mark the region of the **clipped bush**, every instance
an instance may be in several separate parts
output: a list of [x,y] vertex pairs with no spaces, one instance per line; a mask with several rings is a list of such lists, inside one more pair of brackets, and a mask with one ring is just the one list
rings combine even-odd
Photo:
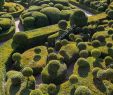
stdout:
[[20,50],[27,48],[29,42],[28,41],[28,37],[25,33],[21,32],[17,32],[19,33],[16,33],[13,37],[12,47],[15,49],[22,49]]
[[107,12],[109,18],[113,19],[113,10],[111,10]]
[[69,81],[73,84],[78,82],[78,77],[76,75],[72,75],[69,77]]
[[95,58],[97,58],[101,56],[101,53],[99,49],[94,49],[91,51],[91,55]]
[[60,20],[58,23],[59,28],[63,30],[65,30],[67,28],[67,24],[66,20]]
[[54,52],[54,48],[50,47],[48,49],[48,53],[53,53]]
[[61,13],[59,9],[52,7],[46,7],[48,8],[44,8],[40,11],[43,13],[48,17],[50,24],[54,24],[58,23],[58,22],[60,19],[60,13]]
[[79,42],[77,45],[77,46],[79,49],[80,50],[85,50],[87,46],[86,45],[84,42]]
[[96,78],[97,78],[97,74],[100,69],[99,67],[95,67],[92,71],[93,77]]
[[112,35],[113,33],[113,29],[109,29],[108,32],[109,35]]
[[74,95],[92,95],[92,94],[89,88],[84,86],[79,86],[75,91]]
[[97,78],[99,78],[101,80],[105,80],[106,79],[106,75],[105,70],[99,70],[97,73]]
[[104,42],[105,41],[105,37],[103,35],[99,35],[96,39],[100,41],[100,42]]
[[35,21],[35,18],[33,17],[25,17],[23,20],[23,24],[25,29],[34,28],[35,24],[34,25]]
[[21,54],[19,53],[14,53],[12,56],[13,61],[20,61],[21,59]]
[[62,46],[66,45],[70,42],[66,39],[65,39],[61,40],[61,42]]
[[82,38],[76,38],[75,42],[78,43],[82,42],[83,41]]
[[92,42],[92,46],[96,48],[100,46],[101,44],[99,40],[93,40]]
[[79,58],[76,63],[77,63],[77,64],[80,68],[85,67],[89,67],[89,64],[85,58]]
[[61,10],[65,7],[61,4],[55,4],[54,7],[59,8],[57,9]]
[[40,54],[41,53],[41,49],[37,47],[34,49],[34,51],[36,54]]
[[70,22],[71,26],[75,26],[74,25],[81,27],[87,25],[88,18],[87,17],[83,11],[79,10],[75,10],[71,16],[70,17]]
[[69,33],[69,38],[71,41],[75,41],[76,39],[75,35],[72,33],[70,35]]
[[111,48],[113,46],[112,42],[109,42],[105,45],[109,48]]
[[104,59],[106,66],[109,66],[113,61],[112,57],[110,56],[106,56]]
[[11,81],[14,86],[18,86],[22,84],[21,83],[23,78],[23,76],[18,74],[16,76],[15,74],[12,78],[11,76]]
[[79,54],[80,57],[87,58],[89,55],[88,51],[86,50],[81,50]]
[[36,54],[33,59],[35,61],[39,61],[41,58],[42,57],[38,54]]
[[42,91],[38,89],[34,90],[31,90],[30,95],[43,95]]
[[109,85],[108,87],[107,85],[107,92],[106,90],[107,94],[108,95],[113,95],[113,85]]
[[55,53],[50,53],[48,56],[48,61],[53,60],[57,60],[58,58],[57,59],[57,54]]
[[22,71],[23,75],[27,77],[29,77],[33,74],[33,70],[29,67],[25,67]]
[[60,49],[62,46],[61,41],[56,41],[55,44],[55,48],[56,50],[60,50]]
[[48,91],[49,95],[55,95],[56,93],[56,85],[51,83],[51,84],[48,85]]
[[34,24],[36,28],[44,27],[45,26],[49,25],[48,17],[44,14],[40,12],[32,12],[32,15],[35,19],[35,24]]
[[63,82],[65,80],[67,72],[66,74],[67,70],[67,68],[66,64],[61,64],[60,61],[56,60],[52,60],[50,61],[49,62],[46,66],[41,73],[42,79],[43,82],[48,84],[51,83],[59,84]]

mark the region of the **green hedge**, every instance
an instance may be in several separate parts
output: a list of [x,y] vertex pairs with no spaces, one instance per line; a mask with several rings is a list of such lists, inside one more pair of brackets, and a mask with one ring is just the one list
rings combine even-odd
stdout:
[[93,9],[82,4],[81,4],[75,0],[69,0],[70,3],[76,6],[86,10],[92,13],[92,14],[96,14],[101,13]]

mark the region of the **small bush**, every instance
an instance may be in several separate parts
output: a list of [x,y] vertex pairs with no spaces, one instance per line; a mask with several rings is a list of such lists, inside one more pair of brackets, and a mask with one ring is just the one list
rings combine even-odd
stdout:
[[43,13],[48,17],[50,24],[54,24],[58,23],[58,22],[60,19],[60,13],[61,13],[59,9],[52,7],[46,7],[48,8],[44,8],[40,11]]
[[38,54],[36,54],[33,59],[35,61],[39,61],[41,58],[42,57]]
[[18,61],[18,63],[21,59],[21,54],[19,53],[14,53],[12,56],[13,61]]
[[54,7],[59,8],[57,9],[61,10],[65,7],[61,4],[55,4]]
[[106,56],[104,60],[107,67],[108,66],[113,62],[113,60],[111,56]]
[[61,50],[59,49],[63,46],[62,45],[60,41],[56,41],[55,45],[55,49],[57,50]]
[[71,41],[75,41],[76,40],[75,35],[71,33],[69,36],[69,38]]
[[75,42],[76,40],[76,43],[79,43],[83,41],[82,38],[76,38]]
[[90,55],[89,54],[87,50],[82,50],[81,52],[80,50],[79,56],[85,58],[86,58]]
[[100,50],[96,49],[94,49],[91,51],[91,55],[95,58],[97,58],[101,56],[101,54]]
[[92,44],[93,48],[94,46],[95,48],[100,46],[101,44],[99,40],[93,40]]
[[30,93],[30,95],[43,95],[42,91],[38,89],[34,90],[33,89]]
[[106,90],[107,94],[108,95],[113,95],[113,85],[109,85],[108,87],[107,85],[107,92]]
[[77,45],[77,46],[79,49],[80,50],[85,50],[86,48],[86,44],[83,42],[79,42]]
[[95,67],[92,71],[93,77],[96,78],[97,78],[97,74],[100,69],[99,67]]
[[16,33],[13,37],[13,41],[12,46],[14,49],[22,49],[20,50],[27,48],[29,42],[28,41],[28,37],[25,33],[21,32]]
[[22,71],[23,75],[27,77],[29,77],[33,74],[33,70],[29,67],[25,67]]
[[77,60],[77,64],[80,68],[85,67],[89,67],[89,64],[85,58],[80,58]]
[[35,24],[34,24],[36,28],[44,27],[45,26],[49,25],[49,21],[47,16],[44,14],[40,12],[32,12],[32,15],[35,19]]
[[65,39],[61,40],[61,42],[62,46],[67,45],[69,43],[67,39]]
[[66,20],[60,20],[58,23],[59,28],[63,30],[65,30],[67,28],[67,24]]
[[34,28],[35,24],[34,25],[35,21],[35,18],[33,17],[27,17],[23,19],[24,28],[26,29],[30,28]]
[[72,15],[70,17],[70,22],[71,26],[75,26],[74,25],[81,27],[87,25],[87,21],[88,19],[84,12],[80,11],[82,10],[77,10],[75,11],[74,11]]
[[97,78],[99,78],[101,80],[105,80],[106,79],[106,75],[105,70],[99,70],[97,73]]
[[41,49],[37,47],[34,49],[34,51],[36,54],[40,54],[41,53]]
[[109,42],[106,44],[108,48],[111,48],[113,46],[112,42]]
[[48,49],[48,53],[53,53],[54,52],[54,48],[50,47]]
[[58,58],[57,59],[57,54],[55,53],[50,53],[48,56],[48,61],[53,60],[57,60]]
[[113,34],[113,30],[111,28],[109,31],[108,29],[108,34],[111,35]]
[[14,86],[22,85],[21,84],[22,80],[22,76],[18,74],[16,75],[12,77],[11,76],[11,81]]
[[48,87],[48,91],[49,95],[55,95],[56,93],[56,85],[54,84],[49,84]]
[[78,82],[78,77],[76,75],[72,75],[69,77],[69,81],[73,84]]
[[109,10],[111,11],[107,11],[109,12],[107,13],[109,18],[113,19],[113,10]]
[[79,86],[75,91],[74,95],[92,95],[92,94],[89,88],[84,86]]

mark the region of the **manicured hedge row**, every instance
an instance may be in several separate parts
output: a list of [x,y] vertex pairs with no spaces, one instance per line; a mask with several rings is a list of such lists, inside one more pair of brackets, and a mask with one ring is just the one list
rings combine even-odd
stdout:
[[96,14],[101,13],[93,9],[82,4],[80,4],[77,2],[75,1],[77,0],[69,0],[70,3],[76,6],[84,9],[94,14]]
[[15,32],[15,26],[11,26],[11,27],[8,32],[4,33],[1,35],[0,36],[0,42],[3,41],[5,41],[11,38]]
[[7,64],[7,63],[9,59],[9,58],[11,55],[13,51],[12,47],[11,49],[11,44],[12,40],[7,41],[5,44],[4,43],[1,47],[0,45],[0,63],[1,61],[0,68],[0,95],[5,95],[4,90],[5,90],[4,86],[6,85],[4,84],[6,71],[5,64]]
[[18,4],[15,5],[20,8],[18,11],[11,13],[10,13],[14,18],[19,17],[22,12],[24,11],[24,7],[22,5]]

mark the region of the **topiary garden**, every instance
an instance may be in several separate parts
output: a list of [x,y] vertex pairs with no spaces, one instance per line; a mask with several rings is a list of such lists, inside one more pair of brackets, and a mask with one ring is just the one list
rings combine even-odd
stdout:
[[[0,44],[0,95],[113,95],[113,29],[112,12],[113,10],[112,5],[112,1],[106,0],[100,0],[96,1],[92,0],[35,0],[5,0],[8,2],[1,0],[0,5],[1,5],[0,10],[1,10],[0,15],[0,41],[6,41],[1,43]],[[13,15],[14,9],[17,13],[16,6],[18,8],[18,3],[24,6],[25,10],[21,13],[18,14],[17,18]],[[14,30],[20,27],[15,24],[17,24],[16,19],[20,20],[20,25],[24,27],[25,30],[18,32]],[[5,3],[10,3],[15,5],[16,7],[13,8],[11,6],[12,10],[10,14],[8,7],[6,11]],[[96,11],[97,14],[93,14],[94,12],[88,11],[90,10]],[[88,16],[88,12],[92,14],[94,16]]]

